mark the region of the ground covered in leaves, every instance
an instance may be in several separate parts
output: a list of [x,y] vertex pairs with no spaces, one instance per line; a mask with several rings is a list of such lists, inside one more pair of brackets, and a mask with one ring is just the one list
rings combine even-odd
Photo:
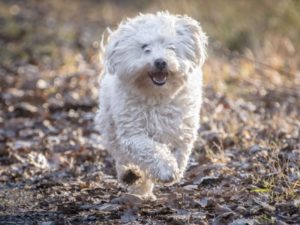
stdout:
[[[0,224],[183,224],[241,225],[246,224],[300,224],[300,90],[299,53],[294,42],[285,37],[264,42],[259,52],[253,53],[249,48],[238,54],[228,51],[217,41],[211,40],[209,59],[205,66],[205,87],[202,124],[189,167],[183,180],[178,184],[168,187],[156,186],[155,193],[159,199],[155,202],[143,202],[135,196],[124,195],[124,188],[117,183],[112,160],[100,144],[99,132],[94,127],[93,121],[97,107],[97,85],[101,68],[98,62],[99,40],[104,27],[115,24],[126,14],[133,15],[143,7],[137,2],[131,6],[118,1],[110,2],[78,1],[0,1],[0,8],[0,167]],[[115,200],[122,196],[122,202]]]

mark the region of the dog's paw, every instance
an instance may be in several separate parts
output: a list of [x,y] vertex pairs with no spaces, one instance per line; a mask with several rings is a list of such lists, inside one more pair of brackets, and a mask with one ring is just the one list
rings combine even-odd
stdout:
[[176,164],[175,163],[165,162],[161,162],[160,165],[157,166],[156,171],[156,179],[158,183],[169,184],[171,184],[175,182],[179,179],[179,170]]
[[157,198],[153,193],[149,193],[140,197],[142,198],[142,199],[147,202],[153,202],[157,200]]

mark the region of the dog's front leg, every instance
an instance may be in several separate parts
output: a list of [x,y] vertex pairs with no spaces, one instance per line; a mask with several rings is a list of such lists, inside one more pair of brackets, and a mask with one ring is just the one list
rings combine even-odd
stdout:
[[161,183],[168,183],[170,184],[178,180],[179,172],[177,162],[175,158],[170,151],[166,145],[156,142],[151,139],[146,135],[142,134],[134,134],[136,135],[124,136],[124,134],[121,138],[121,151],[123,151],[124,156],[131,160],[143,170],[153,181]]
[[191,156],[192,145],[190,144],[186,144],[188,145],[182,145],[179,147],[175,149],[174,155],[176,159],[178,165],[179,173],[179,179],[181,179],[182,178],[187,166],[189,160],[190,154]]
[[179,173],[179,178],[181,179],[187,167],[188,163],[193,147],[193,145],[196,139],[197,135],[196,129],[186,129],[184,134],[181,135],[182,138],[176,144],[175,142],[176,149],[175,147],[174,155],[176,159],[178,165]]

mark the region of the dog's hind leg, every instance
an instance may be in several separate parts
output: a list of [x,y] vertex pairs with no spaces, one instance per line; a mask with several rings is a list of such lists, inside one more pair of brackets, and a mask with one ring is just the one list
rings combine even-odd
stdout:
[[116,165],[118,177],[119,181],[124,185],[128,187],[128,190],[130,194],[138,195],[140,197],[145,200],[155,200],[156,198],[154,194],[153,193],[153,189],[154,185],[152,181],[151,180],[146,178],[144,173],[136,166],[132,164],[125,164],[119,161],[120,162],[116,162]]
[[139,196],[145,200],[149,200],[152,201],[156,200],[156,196],[153,193],[154,184],[153,183],[151,180],[146,178],[147,177],[143,177],[135,183],[129,186],[128,189],[129,193],[134,194]]
[[131,185],[137,182],[142,176],[142,174],[140,170],[137,166],[130,164],[125,163],[123,162],[117,161],[116,164],[117,173],[118,179],[122,184],[127,185]]

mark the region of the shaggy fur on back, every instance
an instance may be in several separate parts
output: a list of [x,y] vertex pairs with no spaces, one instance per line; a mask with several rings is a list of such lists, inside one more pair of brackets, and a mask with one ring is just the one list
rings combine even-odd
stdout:
[[157,183],[169,185],[177,181],[183,176],[199,127],[199,116],[202,99],[201,95],[202,89],[202,73],[201,69],[206,57],[206,51],[207,39],[198,22],[187,16],[172,15],[167,12],[159,12],[155,14],[142,14],[132,19],[128,19],[120,24],[116,30],[110,33],[102,52],[103,74],[100,86],[100,105],[96,123],[105,142],[105,146],[115,160],[119,181],[128,185],[129,192],[140,196],[146,199],[154,199],[153,190],[153,185]]

